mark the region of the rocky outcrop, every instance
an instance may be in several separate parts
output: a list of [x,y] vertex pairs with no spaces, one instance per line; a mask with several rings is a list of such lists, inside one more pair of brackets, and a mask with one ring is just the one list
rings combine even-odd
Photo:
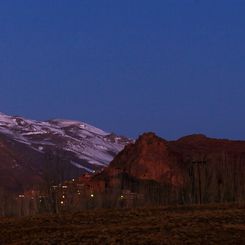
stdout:
[[123,151],[118,154],[110,164],[109,168],[105,170],[109,176],[114,175],[120,173],[126,173],[130,176],[143,180],[154,180],[161,183],[170,183],[177,186],[182,184],[183,181],[180,174],[180,168],[177,163],[177,159],[175,153],[171,149],[167,141],[157,136],[153,133],[145,133],[133,144],[128,145]]
[[123,151],[119,153],[105,170],[94,176],[93,181],[104,181],[106,188],[112,188],[122,189],[127,188],[137,192],[154,194],[154,201],[156,198],[166,201],[166,199],[184,203],[194,203],[234,201],[238,201],[245,200],[245,141],[235,141],[220,139],[212,139],[202,135],[195,135],[187,136],[175,141],[167,141],[158,137],[153,133],[145,133],[133,144],[129,144]]

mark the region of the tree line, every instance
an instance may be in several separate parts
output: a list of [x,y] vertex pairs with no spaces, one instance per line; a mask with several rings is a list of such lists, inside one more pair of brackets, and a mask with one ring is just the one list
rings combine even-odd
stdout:
[[238,155],[225,152],[221,154],[204,155],[200,154],[186,157],[177,163],[182,166],[182,176],[183,184],[180,186],[175,186],[171,184],[171,180],[172,176],[168,176],[169,180],[162,183],[151,180],[140,180],[128,175],[127,173],[120,173],[112,179],[103,180],[103,189],[99,190],[92,185],[80,183],[75,180],[68,181],[66,186],[64,182],[68,169],[63,158],[58,155],[53,156],[47,155],[48,158],[52,157],[44,167],[43,174],[44,184],[36,188],[34,194],[25,195],[21,194],[17,195],[9,193],[0,187],[0,216],[13,215],[18,216],[27,215],[31,215],[39,213],[57,213],[65,211],[76,211],[94,208],[116,208],[167,205],[184,204],[182,205],[195,204],[222,203],[235,202],[245,202],[245,155]]

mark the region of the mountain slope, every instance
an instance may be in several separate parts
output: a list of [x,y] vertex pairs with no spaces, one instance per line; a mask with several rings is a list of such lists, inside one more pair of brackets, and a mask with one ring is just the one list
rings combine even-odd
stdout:
[[[131,140],[104,131],[83,122],[57,119],[56,120],[42,121],[29,120],[22,117],[14,116],[10,116],[0,113],[0,183],[5,186],[14,188],[15,185],[18,189],[17,183],[21,183],[22,189],[25,183],[34,184],[36,179],[40,179],[41,174],[44,166],[49,167],[55,162],[63,166],[66,170],[66,178],[77,176],[85,172],[94,172],[108,165],[115,155],[125,147]],[[33,181],[28,181],[33,175]]]

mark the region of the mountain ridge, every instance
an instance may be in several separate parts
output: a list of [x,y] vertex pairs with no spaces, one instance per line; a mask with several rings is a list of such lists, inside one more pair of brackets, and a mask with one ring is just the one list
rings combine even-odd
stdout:
[[[106,132],[100,129],[86,123],[73,120],[55,119],[44,121],[31,120],[18,116],[10,116],[0,113],[0,146],[0,160],[2,160],[0,164],[0,175],[5,180],[0,182],[6,185],[6,173],[17,172],[8,178],[11,179],[17,179],[16,187],[18,182],[18,171],[20,174],[22,168],[24,176],[37,175],[40,179],[40,173],[43,169],[44,162],[49,162],[64,161],[66,169],[70,168],[70,174],[65,178],[71,178],[87,172],[94,172],[108,165],[115,155],[124,148],[124,146],[133,141],[125,137]],[[53,159],[50,161],[51,155]]]

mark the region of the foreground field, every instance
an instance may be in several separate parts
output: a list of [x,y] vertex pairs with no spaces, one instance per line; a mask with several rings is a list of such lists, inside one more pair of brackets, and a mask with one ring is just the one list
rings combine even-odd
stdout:
[[54,244],[125,244],[206,244],[245,244],[245,205],[239,206],[214,206],[184,207],[152,208],[124,210],[93,210],[70,214],[54,215],[50,215],[20,218],[19,219],[5,218],[0,219],[0,245],[9,244]]

